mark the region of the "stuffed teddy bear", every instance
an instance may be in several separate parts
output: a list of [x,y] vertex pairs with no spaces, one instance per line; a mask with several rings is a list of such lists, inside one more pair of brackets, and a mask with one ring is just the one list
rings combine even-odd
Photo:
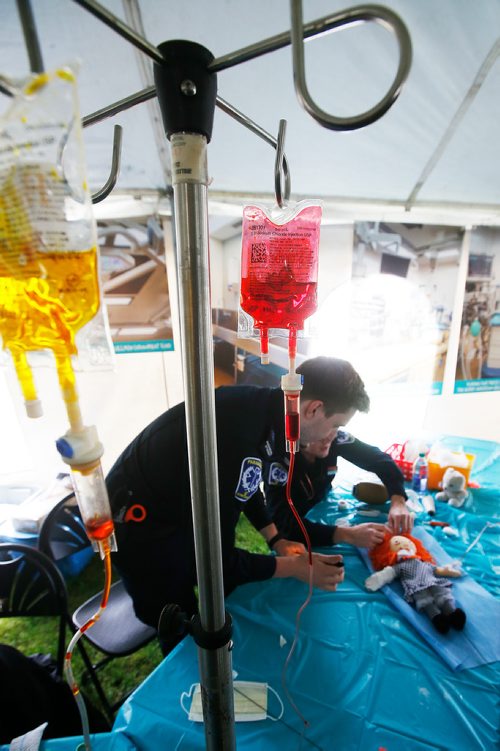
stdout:
[[442,484],[443,491],[436,494],[436,500],[441,501],[448,501],[449,505],[458,508],[463,505],[468,495],[467,491],[465,490],[466,480],[463,474],[451,467],[447,467],[443,477]]
[[438,566],[430,553],[418,539],[408,534],[397,535],[387,532],[383,541],[370,551],[369,556],[376,572],[366,579],[365,585],[368,590],[375,591],[399,577],[403,589],[405,600],[415,605],[416,609],[425,613],[439,633],[446,634],[450,629],[463,630],[466,620],[466,615],[463,610],[457,607],[451,591],[452,583],[446,577],[459,577],[463,573],[450,566]]

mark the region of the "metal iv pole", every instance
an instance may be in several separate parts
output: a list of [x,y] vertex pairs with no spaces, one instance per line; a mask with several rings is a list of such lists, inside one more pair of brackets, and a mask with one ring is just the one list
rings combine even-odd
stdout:
[[171,143],[178,281],[181,314],[181,331],[189,465],[199,597],[199,615],[193,619],[191,632],[198,646],[206,743],[208,749],[235,749],[230,617],[224,610],[224,597],[218,495],[217,448],[214,393],[214,380],[209,262],[207,142],[211,139],[217,89],[216,75],[207,68],[214,56],[201,45],[185,41],[170,41],[158,46],[164,62],[154,65],[155,82],[166,134]]

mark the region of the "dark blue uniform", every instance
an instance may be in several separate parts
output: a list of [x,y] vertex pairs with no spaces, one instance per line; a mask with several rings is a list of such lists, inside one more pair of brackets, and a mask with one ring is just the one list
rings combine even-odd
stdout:
[[[138,617],[156,628],[163,605],[176,602],[189,614],[196,612],[197,604],[193,588],[196,583],[196,576],[184,403],[165,412],[142,431],[121,454],[106,478],[116,529],[118,548],[114,561],[133,600]],[[235,528],[242,510],[257,530],[272,523],[260,489],[263,461],[283,460],[285,454],[283,399],[282,390],[248,386],[218,388],[215,393],[222,555],[226,595],[241,583],[272,578],[276,565],[274,556],[251,553],[235,548]],[[135,504],[143,506],[147,514],[142,522],[125,521],[126,512]]]
[[[390,456],[374,446],[361,442],[345,431],[339,431],[330,448],[328,456],[310,463],[299,452],[295,457],[295,464],[291,487],[291,495],[293,503],[303,521],[313,546],[331,546],[334,527],[309,521],[303,518],[315,505],[325,499],[331,489],[331,484],[336,474],[338,457],[342,457],[348,461],[365,470],[375,473],[385,485],[390,496],[398,494],[406,498],[403,475]],[[288,474],[288,459],[284,462],[272,461],[266,464],[264,475],[266,501],[274,521],[281,533],[288,539],[305,542],[299,526],[289,506],[286,496],[286,485]]]

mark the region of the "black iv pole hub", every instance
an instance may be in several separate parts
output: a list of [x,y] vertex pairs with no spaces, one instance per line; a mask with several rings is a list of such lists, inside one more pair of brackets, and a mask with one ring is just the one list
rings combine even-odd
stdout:
[[211,140],[217,92],[217,74],[208,70],[208,65],[215,59],[211,52],[203,46],[193,42],[182,40],[172,40],[159,44],[158,49],[164,59],[164,64],[154,64],[154,79],[166,134],[169,139],[173,133],[185,132],[203,134],[207,139],[207,143]]

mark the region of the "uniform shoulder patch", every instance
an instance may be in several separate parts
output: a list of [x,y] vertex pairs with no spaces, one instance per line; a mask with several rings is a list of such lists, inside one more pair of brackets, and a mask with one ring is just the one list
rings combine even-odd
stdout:
[[257,457],[246,457],[242,461],[238,483],[235,493],[235,498],[242,502],[248,501],[254,494],[258,488],[262,478],[262,460]]
[[338,432],[335,440],[337,444],[346,444],[353,443],[355,439],[354,436],[346,431],[339,430]]
[[269,468],[268,479],[268,483],[273,486],[282,485],[286,484],[288,477],[288,472],[286,467],[279,462],[272,462]]

